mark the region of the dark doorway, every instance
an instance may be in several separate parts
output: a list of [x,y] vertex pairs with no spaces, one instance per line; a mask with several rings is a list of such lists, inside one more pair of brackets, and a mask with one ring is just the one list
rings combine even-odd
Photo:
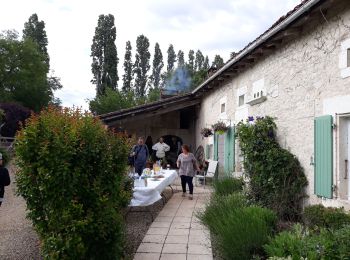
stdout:
[[175,166],[176,168],[176,163],[178,156],[181,152],[181,146],[183,143],[182,139],[180,137],[173,135],[165,135],[164,137],[163,135],[164,142],[170,146],[170,151],[166,153],[168,163],[174,168]]

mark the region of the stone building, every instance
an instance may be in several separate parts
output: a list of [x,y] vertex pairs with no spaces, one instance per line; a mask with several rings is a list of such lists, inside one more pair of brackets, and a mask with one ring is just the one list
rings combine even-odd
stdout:
[[[178,116],[183,105],[190,102],[191,114],[193,124],[186,130],[187,136],[186,142],[190,142],[193,147],[205,146],[207,158],[218,159],[220,167],[220,174],[238,174],[242,169],[238,146],[233,137],[234,127],[239,121],[244,120],[249,116],[271,116],[276,118],[278,137],[280,144],[297,156],[309,180],[309,185],[307,189],[309,203],[321,203],[328,206],[343,206],[350,209],[350,141],[350,0],[306,0],[282,17],[265,32],[249,44],[199,86],[186,96],[186,101],[157,108],[168,113],[172,107]],[[200,132],[203,127],[209,126],[220,120],[225,122],[233,128],[225,135],[202,139]],[[110,124],[117,124],[118,120],[110,119],[122,113],[118,111],[100,118]],[[179,125],[173,127],[173,132],[181,135]]]

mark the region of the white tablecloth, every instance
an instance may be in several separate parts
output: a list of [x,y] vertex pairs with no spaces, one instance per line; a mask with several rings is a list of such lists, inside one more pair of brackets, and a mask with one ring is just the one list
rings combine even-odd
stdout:
[[173,183],[177,176],[177,172],[174,170],[163,170],[162,174],[165,178],[160,178],[159,181],[154,181],[150,180],[153,178],[148,178],[147,181],[147,187],[134,187],[133,192],[133,197],[131,201],[130,206],[146,206],[151,205],[161,199],[161,194],[165,188]]

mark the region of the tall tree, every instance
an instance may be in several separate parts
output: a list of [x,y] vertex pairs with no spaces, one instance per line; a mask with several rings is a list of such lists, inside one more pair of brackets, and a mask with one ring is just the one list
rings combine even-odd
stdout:
[[215,55],[214,61],[213,61],[212,65],[213,67],[218,69],[222,67],[224,64],[223,58],[219,55]]
[[92,83],[96,84],[96,94],[101,95],[105,93],[106,87],[109,87],[116,91],[117,87],[117,81],[119,80],[117,68],[118,63],[117,50],[115,43],[116,37],[116,28],[114,22],[114,16],[110,14],[108,15],[100,15],[98,19],[98,24],[95,30],[95,34],[93,38],[93,42],[91,48],[91,56],[93,60],[92,65],[92,70],[93,76]]
[[174,48],[172,44],[170,44],[168,49],[167,52],[168,55],[167,60],[167,72],[170,73],[174,70],[174,65],[176,61],[176,54],[174,50]]
[[209,63],[209,59],[207,55],[206,55],[203,66],[203,69],[207,71],[210,67]]
[[145,98],[146,93],[147,91],[146,86],[147,88],[147,74],[150,68],[149,62],[150,62],[149,42],[148,38],[143,35],[141,35],[137,37],[136,46],[136,51],[134,67],[134,73],[136,74],[135,83],[135,94],[136,98],[141,99]]
[[182,50],[179,50],[177,56],[177,67],[184,67],[185,64],[184,53]]
[[46,35],[45,26],[45,22],[43,21],[39,21],[38,17],[36,13],[33,13],[29,18],[28,22],[25,22],[23,32],[23,39],[30,39],[37,44],[41,53],[43,54],[44,60],[47,65],[47,68],[49,72],[50,64],[50,59],[47,48],[48,42],[47,33]]
[[204,63],[204,59],[205,59],[201,51],[199,50],[197,50],[195,57],[195,71],[201,71],[203,68]]
[[160,48],[158,43],[155,44],[155,45],[153,61],[152,74],[150,78],[151,87],[155,89],[159,89],[160,85],[161,77],[161,73],[163,66],[164,68],[163,56]]
[[127,41],[126,44],[126,49],[124,59],[124,65],[123,63],[124,69],[123,82],[122,91],[125,93],[131,92],[132,88],[132,85],[131,85],[133,78],[133,73],[132,54],[132,47],[130,41]]
[[195,59],[194,55],[194,51],[192,50],[190,50],[188,56],[188,61],[187,66],[190,73],[193,74],[194,70],[194,59]]

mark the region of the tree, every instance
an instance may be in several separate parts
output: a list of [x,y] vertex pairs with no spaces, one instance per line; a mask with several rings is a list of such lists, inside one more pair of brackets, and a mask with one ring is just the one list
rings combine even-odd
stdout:
[[203,68],[203,69],[207,71],[210,67],[209,63],[209,59],[208,56],[206,56],[204,61]]
[[181,50],[179,50],[177,56],[178,60],[177,61],[177,67],[184,67],[185,63],[184,56],[184,52]]
[[148,38],[143,35],[141,35],[137,37],[136,46],[136,51],[134,67],[134,73],[136,74],[135,83],[135,96],[137,99],[141,99],[145,98],[146,93],[147,89],[146,90],[147,84],[147,74],[150,68],[149,61],[150,61],[149,42]]
[[213,60],[212,66],[217,69],[221,68],[224,64],[223,58],[219,55],[215,55],[214,62]]
[[5,35],[0,36],[0,102],[17,102],[28,108],[38,111],[54,100],[53,93],[54,89],[52,89],[48,83],[47,74],[48,66],[42,53],[38,50],[37,45],[30,39],[26,39],[22,41],[18,40],[18,36],[14,31],[9,36]]
[[114,16],[110,14],[108,15],[100,15],[98,19],[98,24],[95,30],[95,34],[93,38],[93,42],[91,46],[92,68],[93,78],[92,83],[96,85],[96,95],[102,95],[105,93],[106,87],[110,87],[115,90],[117,87],[117,81],[119,80],[117,68],[118,63],[117,50],[115,43],[116,37],[116,28],[114,22]]
[[194,71],[194,51],[192,50],[190,50],[188,56],[188,60],[187,67],[190,73],[192,74]]
[[151,87],[155,89],[159,89],[160,85],[161,77],[161,72],[164,65],[162,53],[158,43],[156,43],[155,46],[153,62],[152,74],[150,78],[151,86]]
[[104,114],[122,109],[131,107],[135,105],[132,92],[122,92],[118,90],[114,90],[108,87],[107,86],[105,93],[102,95],[97,96],[92,100],[89,101],[89,107],[90,111],[96,115]]
[[31,111],[27,108],[19,104],[15,103],[1,103],[0,106],[0,111],[4,111],[4,117],[3,121],[0,115],[0,126],[4,121],[4,125],[1,128],[0,136],[10,137],[14,137],[16,133],[20,128],[21,123],[23,127],[26,119],[30,117],[31,113]]
[[171,44],[170,44],[168,49],[167,52],[168,55],[167,60],[167,72],[170,73],[174,70],[174,65],[176,61],[176,56],[173,45]]
[[131,58],[132,58],[132,54],[131,51],[132,49],[130,41],[127,41],[126,44],[126,49],[124,59],[124,67],[123,84],[122,91],[125,93],[127,93],[131,91],[132,90],[132,86],[131,83],[133,79],[133,66]]
[[195,58],[195,71],[199,71],[203,69],[204,61],[205,58],[204,57],[201,51],[199,50],[197,50]]
[[23,35],[23,39],[30,39],[37,44],[41,53],[43,54],[44,60],[46,62],[48,71],[49,71],[50,65],[50,58],[47,49],[48,41],[45,29],[45,22],[43,21],[39,21],[36,13],[35,13],[30,16],[28,21],[24,25]]

